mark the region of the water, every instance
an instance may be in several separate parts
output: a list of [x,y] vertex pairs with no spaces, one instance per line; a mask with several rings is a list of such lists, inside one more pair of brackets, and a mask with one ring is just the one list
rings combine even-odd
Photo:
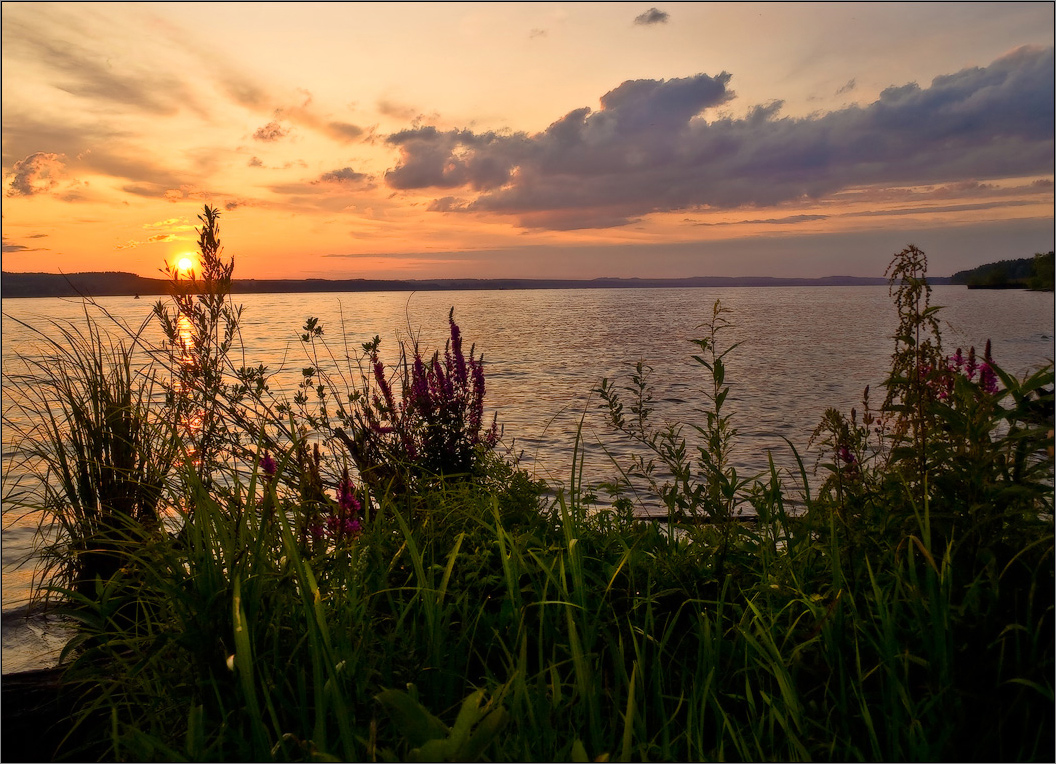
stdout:
[[[455,292],[238,295],[244,307],[242,327],[246,364],[264,363],[274,375],[272,388],[293,389],[303,367],[311,364],[298,335],[307,317],[318,317],[335,356],[380,334],[384,359],[394,361],[397,337],[418,331],[422,349],[442,348],[448,335],[447,316],[452,306],[466,342],[484,353],[488,409],[498,414],[506,445],[524,454],[524,465],[552,483],[568,483],[576,431],[582,421],[588,476],[596,481],[616,474],[605,453],[625,454],[628,447],[608,435],[594,390],[603,377],[625,377],[638,359],[653,367],[655,419],[703,423],[710,377],[693,361],[691,339],[700,336],[718,298],[735,326],[719,339],[742,344],[727,360],[728,407],[740,432],[733,459],[743,471],[764,471],[770,450],[779,466],[793,466],[786,438],[802,452],[826,408],[860,408],[863,388],[872,384],[874,406],[883,400],[879,386],[889,366],[897,317],[886,287],[778,287],[768,288],[459,291]],[[943,339],[948,352],[993,340],[994,359],[1006,370],[1021,374],[1053,359],[1054,298],[1053,294],[937,286],[932,303],[942,305]],[[4,300],[2,363],[7,373],[17,354],[33,353],[32,337],[15,319],[37,326],[49,319],[84,320],[80,301],[44,298]],[[3,534],[3,611],[8,612],[28,600],[31,566],[15,564],[32,548],[35,526],[27,521],[13,522],[5,515]],[[108,311],[135,326],[148,317],[153,301],[114,297],[98,300]],[[7,427],[3,436],[5,476],[12,445]],[[5,411],[13,390],[3,389]]]

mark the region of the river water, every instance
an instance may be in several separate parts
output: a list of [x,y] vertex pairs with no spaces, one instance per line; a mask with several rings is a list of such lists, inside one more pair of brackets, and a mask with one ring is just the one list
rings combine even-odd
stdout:
[[[793,461],[786,438],[805,454],[809,437],[826,409],[860,407],[863,387],[872,385],[874,406],[883,400],[879,386],[889,366],[898,317],[886,287],[748,287],[742,288],[524,290],[236,295],[243,307],[242,334],[246,364],[265,364],[273,374],[272,389],[293,390],[309,361],[299,337],[305,318],[319,317],[325,340],[337,356],[380,334],[386,360],[395,359],[396,339],[416,332],[423,351],[442,347],[448,335],[447,316],[452,307],[467,349],[472,342],[484,354],[488,411],[497,414],[505,444],[523,455],[523,465],[555,486],[568,483],[576,434],[581,425],[587,477],[594,482],[616,474],[607,454],[624,459],[630,447],[609,433],[594,390],[604,376],[624,380],[639,359],[651,366],[656,420],[704,424],[710,378],[690,357],[718,299],[734,327],[720,334],[720,345],[741,343],[727,359],[728,407],[738,431],[733,462],[748,472],[765,470],[769,451],[778,465],[791,468]],[[954,286],[936,286],[931,300],[942,309],[943,342],[947,352],[992,340],[995,362],[1020,375],[1053,359],[1054,298],[1051,293],[970,290]],[[19,355],[33,355],[37,341],[18,321],[44,328],[48,321],[84,321],[81,301],[45,298],[3,300],[2,364],[7,374]],[[27,603],[33,562],[18,564],[32,549],[35,530],[31,520],[14,521],[5,510],[3,533],[3,610],[6,614]],[[107,311],[135,326],[148,317],[154,300],[113,297],[97,300]],[[14,445],[9,427],[4,427],[3,450],[5,483],[17,477],[7,471]],[[4,410],[17,392],[4,382]],[[5,620],[4,672],[9,671]]]

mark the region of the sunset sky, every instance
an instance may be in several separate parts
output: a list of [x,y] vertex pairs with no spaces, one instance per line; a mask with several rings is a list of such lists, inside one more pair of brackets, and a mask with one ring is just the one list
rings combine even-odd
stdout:
[[8,272],[125,270],[149,277],[194,247],[196,216],[206,202],[220,208],[223,240],[242,278],[599,277],[881,275],[892,253],[913,242],[927,251],[933,275],[1052,249],[1054,236],[1054,16],[1052,3],[701,4],[599,3],[214,3],[3,3],[3,269]]

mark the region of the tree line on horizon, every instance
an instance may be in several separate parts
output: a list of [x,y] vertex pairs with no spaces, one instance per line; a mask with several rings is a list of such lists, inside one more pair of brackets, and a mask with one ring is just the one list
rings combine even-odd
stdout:
[[972,288],[1026,288],[1036,291],[1054,291],[1054,251],[1043,253],[1036,253],[1033,257],[999,261],[985,264],[972,269],[957,272],[951,278],[951,283],[964,284]]

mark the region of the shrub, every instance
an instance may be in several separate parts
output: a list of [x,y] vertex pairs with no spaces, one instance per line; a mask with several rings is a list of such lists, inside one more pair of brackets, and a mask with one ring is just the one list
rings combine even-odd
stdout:
[[[408,359],[407,347],[401,344],[402,361],[396,380],[390,380],[379,356],[379,338],[364,345],[372,372],[373,384],[358,400],[351,422],[352,436],[339,428],[334,432],[346,446],[363,479],[377,489],[406,492],[429,478],[471,476],[479,472],[479,467],[498,441],[497,423],[485,427],[483,415],[485,384],[482,357],[474,357],[474,348],[465,357],[460,329],[454,320],[453,308],[449,315],[450,336],[443,357],[437,350],[427,364],[416,341],[413,345],[413,359]],[[394,387],[399,390],[400,398],[396,398]]]

